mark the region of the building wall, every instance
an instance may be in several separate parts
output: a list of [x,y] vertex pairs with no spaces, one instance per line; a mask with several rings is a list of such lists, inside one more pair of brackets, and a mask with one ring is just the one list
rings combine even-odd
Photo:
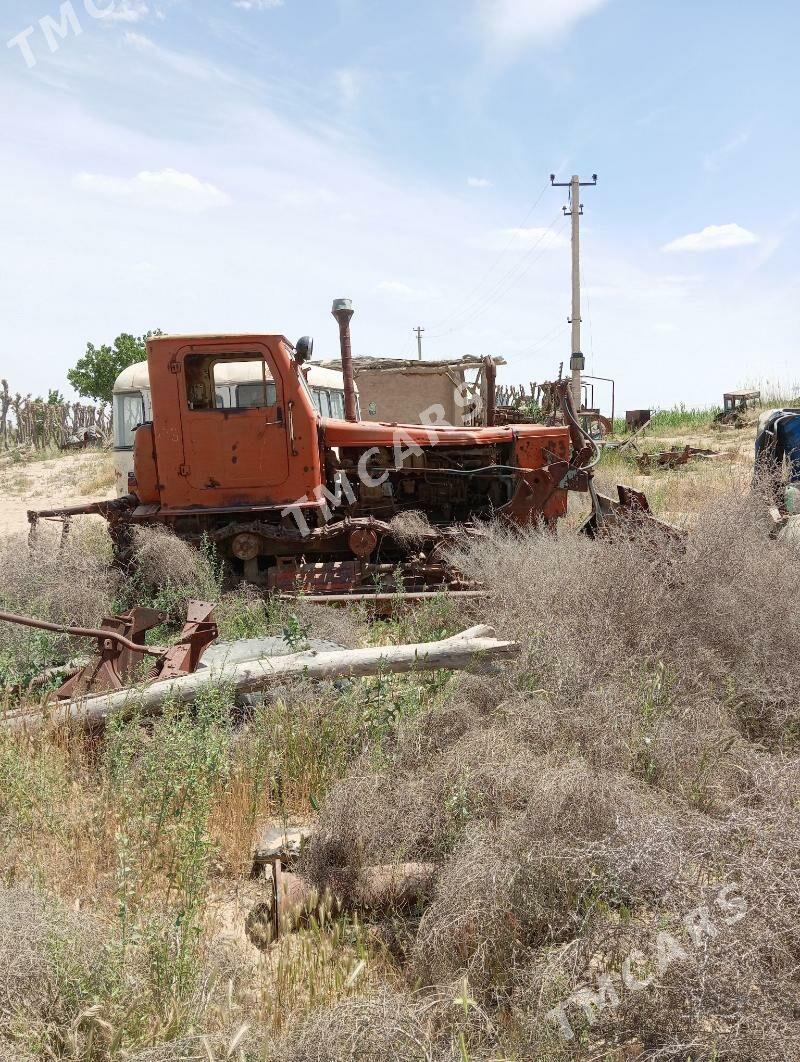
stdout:
[[445,409],[444,418],[450,425],[460,425],[464,422],[462,412],[455,400],[455,387],[452,376],[445,373],[416,373],[400,370],[396,372],[386,370],[378,371],[362,370],[357,373],[356,380],[360,396],[361,413],[363,420],[417,424],[421,422],[421,413],[437,403]]

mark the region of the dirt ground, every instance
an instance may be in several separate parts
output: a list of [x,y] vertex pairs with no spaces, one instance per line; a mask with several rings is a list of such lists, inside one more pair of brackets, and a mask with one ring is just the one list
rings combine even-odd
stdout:
[[59,454],[49,459],[22,462],[0,467],[0,537],[27,531],[27,509],[81,504],[114,496],[113,461],[109,452],[83,451],[78,453]]

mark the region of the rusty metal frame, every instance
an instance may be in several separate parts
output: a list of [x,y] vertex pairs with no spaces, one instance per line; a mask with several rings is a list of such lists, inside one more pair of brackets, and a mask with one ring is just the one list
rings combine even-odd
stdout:
[[[151,683],[193,673],[197,668],[204,651],[218,636],[217,626],[213,619],[213,604],[190,600],[187,605],[187,620],[177,641],[167,648],[146,645],[146,634],[166,621],[166,612],[138,606],[121,615],[104,618],[100,628],[87,628],[54,623],[0,610],[0,620],[78,638],[94,639],[97,644],[95,656],[85,665],[73,671],[53,695],[54,700],[74,700],[81,697],[123,689],[139,681]],[[148,670],[144,665],[148,659],[152,661]]]

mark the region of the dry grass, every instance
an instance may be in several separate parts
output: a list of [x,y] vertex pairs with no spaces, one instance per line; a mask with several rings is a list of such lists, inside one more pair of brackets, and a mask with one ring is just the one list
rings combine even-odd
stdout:
[[122,972],[115,968],[113,958],[105,952],[107,931],[92,918],[62,908],[45,898],[21,888],[0,888],[0,1036],[8,1043],[36,1052],[92,1058],[103,1052],[114,1035],[103,1008],[94,1007],[96,992],[113,992]]
[[[74,739],[0,740],[0,872],[4,881],[37,886],[91,911],[91,917],[49,907],[67,940],[85,941],[81,926],[95,927],[89,953],[102,978],[65,978],[52,950],[37,951],[42,984],[56,1004],[43,1024],[39,994],[19,1004],[18,1027],[32,1030],[25,1048],[36,1058],[78,1034],[78,1057],[163,1062],[194,1059],[372,1060],[605,1059],[754,1062],[800,1057],[800,873],[800,704],[794,666],[800,633],[798,552],[766,537],[760,500],[745,493],[736,463],[677,474],[666,502],[693,516],[685,544],[636,536],[607,542],[490,530],[455,559],[492,589],[489,601],[458,606],[437,601],[402,611],[391,624],[368,624],[359,610],[343,612],[299,603],[274,605],[246,588],[223,594],[219,617],[227,637],[283,633],[298,642],[317,636],[348,644],[425,639],[484,618],[524,646],[522,656],[491,675],[385,677],[323,686],[300,683],[269,693],[246,727],[224,688],[148,727],[114,725],[103,742]],[[431,902],[367,926],[345,916],[305,930],[261,954],[238,938],[244,907],[228,910],[234,941],[223,945],[212,914],[230,892],[258,901],[259,883],[249,881],[252,846],[262,823],[316,817],[319,822],[303,868],[320,885],[335,877],[355,892],[368,864],[421,861],[437,865]],[[109,572],[107,553],[92,539],[76,539],[62,556],[51,542],[31,567],[11,551],[8,599],[55,616],[63,604],[57,590],[67,570],[89,618],[112,603],[100,593]],[[148,533],[137,539],[135,573],[113,591],[164,607],[177,620],[187,597],[221,595],[213,553],[191,551],[168,535]],[[29,954],[18,923],[38,925],[33,913],[10,924],[7,947]],[[613,1007],[590,1001],[605,974],[617,995]],[[561,1003],[576,1037],[566,1041],[548,1012]],[[123,946],[133,982],[103,958]],[[674,942],[669,962],[662,961],[665,933]],[[83,1019],[88,993],[101,1009]],[[626,961],[644,987],[625,982]],[[719,905],[726,886],[740,905]],[[87,1029],[95,1029],[91,1056],[84,1048]]]
[[110,488],[114,486],[116,479],[111,453],[104,453],[101,458],[88,471],[80,483],[80,493],[87,496],[101,495],[107,493]]
[[140,584],[147,589],[158,591],[166,585],[192,589],[206,581],[213,579],[213,573],[210,569],[208,555],[182,541],[169,531],[158,528],[137,527],[134,531],[134,552],[137,564]]
[[[644,993],[622,992],[619,1007],[580,1021],[580,1006],[570,1012],[584,1039],[587,1054],[637,1039],[645,1058],[772,1058],[793,1053],[798,1029],[794,1006],[800,945],[796,928],[799,893],[794,870],[800,704],[792,665],[800,635],[800,569],[795,552],[766,538],[760,500],[731,489],[698,517],[687,545],[634,537],[607,543],[502,532],[472,543],[456,560],[493,589],[487,612],[500,630],[524,643],[523,660],[493,682],[463,678],[447,704],[397,731],[388,763],[376,770],[363,763],[330,792],[308,860],[308,872],[321,884],[333,869],[349,872],[354,884],[365,863],[426,858],[440,866],[434,899],[409,931],[405,963],[409,983],[434,987],[466,977],[474,1001],[494,1014],[499,1040],[482,1034],[469,1050],[499,1050],[507,1057],[558,1057],[569,1050],[546,1011],[606,970],[616,974],[628,954],[670,927],[688,955]],[[704,903],[713,911],[717,888],[734,883],[747,904],[745,919],[720,929],[701,949],[693,948],[681,918]]]
[[[0,606],[9,611],[64,624],[95,625],[111,610],[119,581],[110,567],[110,544],[104,528],[94,524],[81,524],[63,542],[56,530],[45,525],[38,531],[33,547],[22,534],[0,539]],[[50,666],[73,658],[81,645],[64,637],[4,623],[0,625],[0,686],[12,685]]]
[[293,1029],[282,1044],[277,1045],[271,1057],[284,1059],[288,1062],[348,1062],[356,1058],[365,1062],[383,1062],[388,1059],[404,1062],[433,1062],[433,1048],[429,1023],[418,1007],[407,997],[388,991],[341,1003],[337,1006],[322,1010],[307,1021],[299,1030]]
[[393,537],[401,544],[408,546],[418,546],[424,541],[426,535],[434,530],[427,517],[423,512],[410,510],[394,516],[390,524]]

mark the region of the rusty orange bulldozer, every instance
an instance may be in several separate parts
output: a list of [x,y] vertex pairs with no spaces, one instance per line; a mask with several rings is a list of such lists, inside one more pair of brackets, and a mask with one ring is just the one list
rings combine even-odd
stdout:
[[[305,378],[314,343],[307,336],[294,345],[282,335],[162,336],[147,342],[153,418],[135,431],[134,466],[125,497],[84,506],[29,512],[30,523],[96,512],[107,519],[119,559],[128,556],[134,527],[160,526],[193,543],[211,542],[232,576],[271,590],[345,594],[373,591],[401,575],[405,591],[469,585],[447,562],[447,544],[458,534],[479,532],[481,523],[496,518],[518,526],[539,525],[552,528],[567,511],[567,491],[593,492],[592,469],[598,458],[597,445],[581,430],[567,380],[554,385],[562,408],[549,424],[496,424],[490,390],[481,427],[453,427],[439,422],[435,408],[422,414],[423,424],[405,425],[360,421],[353,375],[350,334],[351,302],[336,299],[332,312],[339,325],[345,400],[345,419],[329,419],[317,413]],[[214,376],[233,363],[247,363],[258,384],[249,387],[246,406],[219,407]],[[424,513],[413,536],[402,532],[402,513]]]

